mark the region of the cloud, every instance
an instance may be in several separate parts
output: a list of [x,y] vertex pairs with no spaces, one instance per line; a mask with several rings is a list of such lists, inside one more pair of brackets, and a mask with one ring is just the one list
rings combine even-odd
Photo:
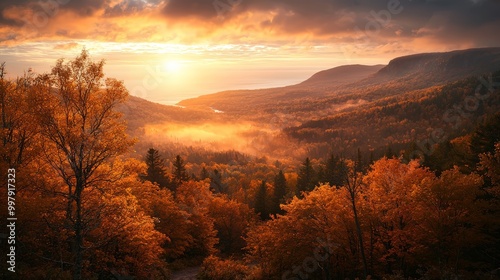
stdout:
[[125,16],[136,15],[142,13],[148,13],[155,9],[157,9],[163,5],[163,1],[159,0],[140,1],[134,0],[122,0],[114,3],[110,3],[107,7],[104,8],[104,16],[108,17],[119,16]]
[[54,50],[70,50],[79,48],[83,47],[81,45],[75,42],[70,42],[66,43],[57,44],[54,46]]
[[[264,0],[218,1],[224,3],[238,3],[231,8],[224,9],[222,13],[224,18],[218,17],[216,9],[210,6],[215,1],[177,0],[171,0],[164,6],[163,15],[168,19],[198,19],[200,25],[219,21],[219,25],[223,28],[226,23],[230,26],[245,25],[247,30],[251,30],[253,26],[257,32],[272,33],[278,36],[289,36],[307,34],[313,39],[322,38],[329,40],[348,41],[353,35],[353,30],[359,30],[367,35],[376,35],[371,39],[380,41],[395,40],[417,40],[424,34],[419,30],[427,30],[427,35],[438,41],[448,40],[455,43],[475,41],[480,45],[500,45],[500,38],[491,36],[490,31],[496,27],[499,28],[500,1],[490,0],[435,0],[431,1],[413,0],[377,0],[373,1],[363,0],[354,1],[348,0],[314,0],[310,1],[292,0],[282,0],[270,1]],[[389,5],[394,5],[400,8],[397,13],[390,13]],[[385,15],[389,15],[388,21]]]
[[47,39],[84,39],[106,41],[143,41],[174,42],[191,44],[200,42],[225,43],[304,44],[357,44],[369,48],[398,44],[402,47],[431,43],[446,46],[500,46],[500,37],[494,35],[500,26],[500,2],[493,0],[312,0],[157,0],[89,0],[85,1],[67,0],[7,0],[0,2],[0,44]]

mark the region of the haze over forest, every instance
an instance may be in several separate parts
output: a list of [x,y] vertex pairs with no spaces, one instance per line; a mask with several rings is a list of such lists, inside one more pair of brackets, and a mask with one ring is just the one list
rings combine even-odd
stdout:
[[0,155],[0,171],[6,183],[0,194],[3,222],[0,279],[173,279],[230,280],[319,279],[498,279],[500,275],[500,38],[494,35],[500,27],[500,3],[486,0],[386,1],[195,0],[39,1],[26,0],[0,2]]

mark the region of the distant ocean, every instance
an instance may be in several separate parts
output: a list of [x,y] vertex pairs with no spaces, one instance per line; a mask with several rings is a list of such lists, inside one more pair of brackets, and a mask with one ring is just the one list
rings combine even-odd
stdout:
[[[287,86],[299,83],[307,79],[316,72],[322,69],[299,68],[301,69],[279,69],[271,71],[267,69],[260,72],[253,71],[252,75],[245,75],[238,77],[211,81],[189,84],[182,88],[173,88],[171,89],[159,88],[149,91],[146,96],[139,96],[143,94],[138,94],[137,96],[157,103],[169,105],[174,105],[183,100],[228,90],[260,89]],[[133,89],[135,85],[126,83],[127,87],[134,96]]]

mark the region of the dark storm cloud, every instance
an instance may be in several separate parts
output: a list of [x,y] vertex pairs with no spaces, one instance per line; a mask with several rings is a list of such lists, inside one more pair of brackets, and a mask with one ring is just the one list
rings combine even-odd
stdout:
[[[256,32],[267,31],[283,36],[306,33],[314,37],[339,40],[348,43],[354,36],[365,35],[371,37],[380,42],[397,38],[428,38],[439,41],[464,42],[468,40],[479,45],[500,45],[500,36],[495,36],[495,30],[500,28],[500,1],[496,0],[311,0],[132,0],[113,1],[109,0],[35,0],[1,0],[0,5],[0,27],[4,26],[17,27],[23,23],[7,13],[15,8],[24,8],[36,11],[53,8],[55,3],[58,11],[74,11],[79,18],[103,17],[108,18],[141,15],[160,15],[165,22],[172,23],[187,21],[191,24],[202,27],[207,26],[215,30],[227,28],[230,33],[232,24],[243,26],[244,30]],[[400,12],[388,13],[390,5],[395,5]],[[254,17],[259,14],[266,14],[266,17]]]
[[143,12],[157,8],[157,6],[162,4],[163,0],[151,0],[147,1],[129,0],[124,0],[116,4],[107,6],[104,14],[106,16],[120,16],[137,14]]
[[162,4],[166,0],[124,0],[119,2],[108,0],[2,0],[0,3],[0,26],[18,26],[23,24],[22,20],[16,20],[9,17],[8,12],[12,8],[22,8],[31,10],[34,12],[43,12],[50,15],[53,13],[61,11],[71,11],[81,17],[92,17],[99,11],[104,10],[104,16],[124,16],[132,14],[136,14],[144,11],[153,9]]
[[[310,1],[300,0],[277,0],[273,1],[265,0],[221,0],[217,2],[227,4],[223,10],[224,22],[248,12],[261,12],[272,11],[276,13],[273,19],[259,23],[260,27],[274,30],[291,34],[303,32],[312,32],[318,35],[333,35],[358,29],[369,33],[372,21],[381,24],[377,35],[413,37],[426,33],[418,30],[423,28],[433,36],[451,39],[462,39],[461,34],[470,32],[474,40],[486,35],[492,27],[500,27],[499,23],[500,13],[500,1],[496,0],[399,0],[314,0]],[[167,18],[180,19],[185,18],[196,18],[202,21],[216,21],[221,19],[214,6],[215,0],[170,0],[164,8],[163,13]],[[386,25],[383,16],[377,19],[375,15],[381,15],[388,10],[388,4],[392,1],[399,2],[402,12],[395,14],[390,14],[391,18]],[[500,39],[492,39],[488,40],[500,43]]]
[[61,10],[71,10],[82,16],[91,16],[98,10],[107,4],[108,1],[94,0],[76,1],[78,0],[2,0],[0,3],[0,23],[5,24],[13,23],[12,19],[8,19],[8,15],[5,14],[9,8],[25,8],[32,9],[35,11],[44,11],[48,13],[52,12],[56,9]]
[[472,0],[468,1],[447,1],[451,9],[447,10],[443,9],[441,13],[429,22],[427,27],[437,31],[430,35],[445,41],[452,41],[462,39],[468,39],[479,45],[500,45],[500,36],[497,35],[498,30],[500,30],[500,1],[491,1]]

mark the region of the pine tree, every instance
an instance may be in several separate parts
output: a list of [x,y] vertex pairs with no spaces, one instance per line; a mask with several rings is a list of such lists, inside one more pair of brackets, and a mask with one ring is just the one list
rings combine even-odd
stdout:
[[489,117],[482,123],[477,126],[474,132],[471,137],[470,147],[474,155],[474,163],[479,162],[478,155],[482,153],[495,153],[495,143],[500,142],[500,113],[496,113],[495,115]]
[[335,172],[337,168],[338,164],[338,158],[331,154],[326,163],[325,178],[325,183],[327,183],[331,186],[335,186]]
[[200,174],[200,180],[204,180],[208,178],[210,178],[210,174],[208,172],[205,167],[203,167]]
[[287,194],[287,190],[286,179],[281,169],[278,174],[275,176],[274,181],[274,186],[273,201],[272,213],[275,214],[283,214],[283,212],[280,208],[280,205],[283,201],[284,196]]
[[355,171],[358,172],[363,172],[364,170],[364,165],[362,159],[362,155],[359,147],[357,150],[357,159],[355,163]]
[[395,155],[390,144],[387,147],[387,148],[384,155],[385,157],[390,158],[394,157]]
[[218,193],[223,193],[225,190],[225,188],[222,182],[222,176],[220,172],[216,169],[215,168],[212,176],[210,176],[211,181],[210,182],[210,188],[213,192]]
[[323,164],[320,164],[316,173],[316,181],[319,183],[323,183],[327,182],[326,178],[326,174],[325,167]]
[[338,156],[333,156],[335,155],[331,154],[327,161],[326,165],[325,176],[325,182],[328,182],[330,186],[334,186],[339,187],[343,186],[345,183],[344,175],[346,166],[344,160],[339,158]]
[[258,212],[262,220],[270,219],[269,218],[269,213],[267,205],[267,185],[265,180],[263,180],[257,191],[255,199],[255,210],[257,214]]
[[177,155],[174,164],[173,181],[173,185],[174,191],[184,182],[188,181],[189,177],[186,171],[185,164],[183,160],[180,156],[181,155]]
[[159,153],[159,151],[151,147],[147,152],[145,160],[147,167],[147,172],[146,176],[143,176],[142,179],[147,180],[151,182],[156,183],[161,187],[166,187],[169,185],[170,181],[166,173],[165,164],[164,160]]
[[299,196],[301,196],[301,192],[309,191],[313,190],[316,184],[315,179],[315,172],[313,168],[309,158],[308,159],[307,157],[299,171],[297,185],[297,191]]

